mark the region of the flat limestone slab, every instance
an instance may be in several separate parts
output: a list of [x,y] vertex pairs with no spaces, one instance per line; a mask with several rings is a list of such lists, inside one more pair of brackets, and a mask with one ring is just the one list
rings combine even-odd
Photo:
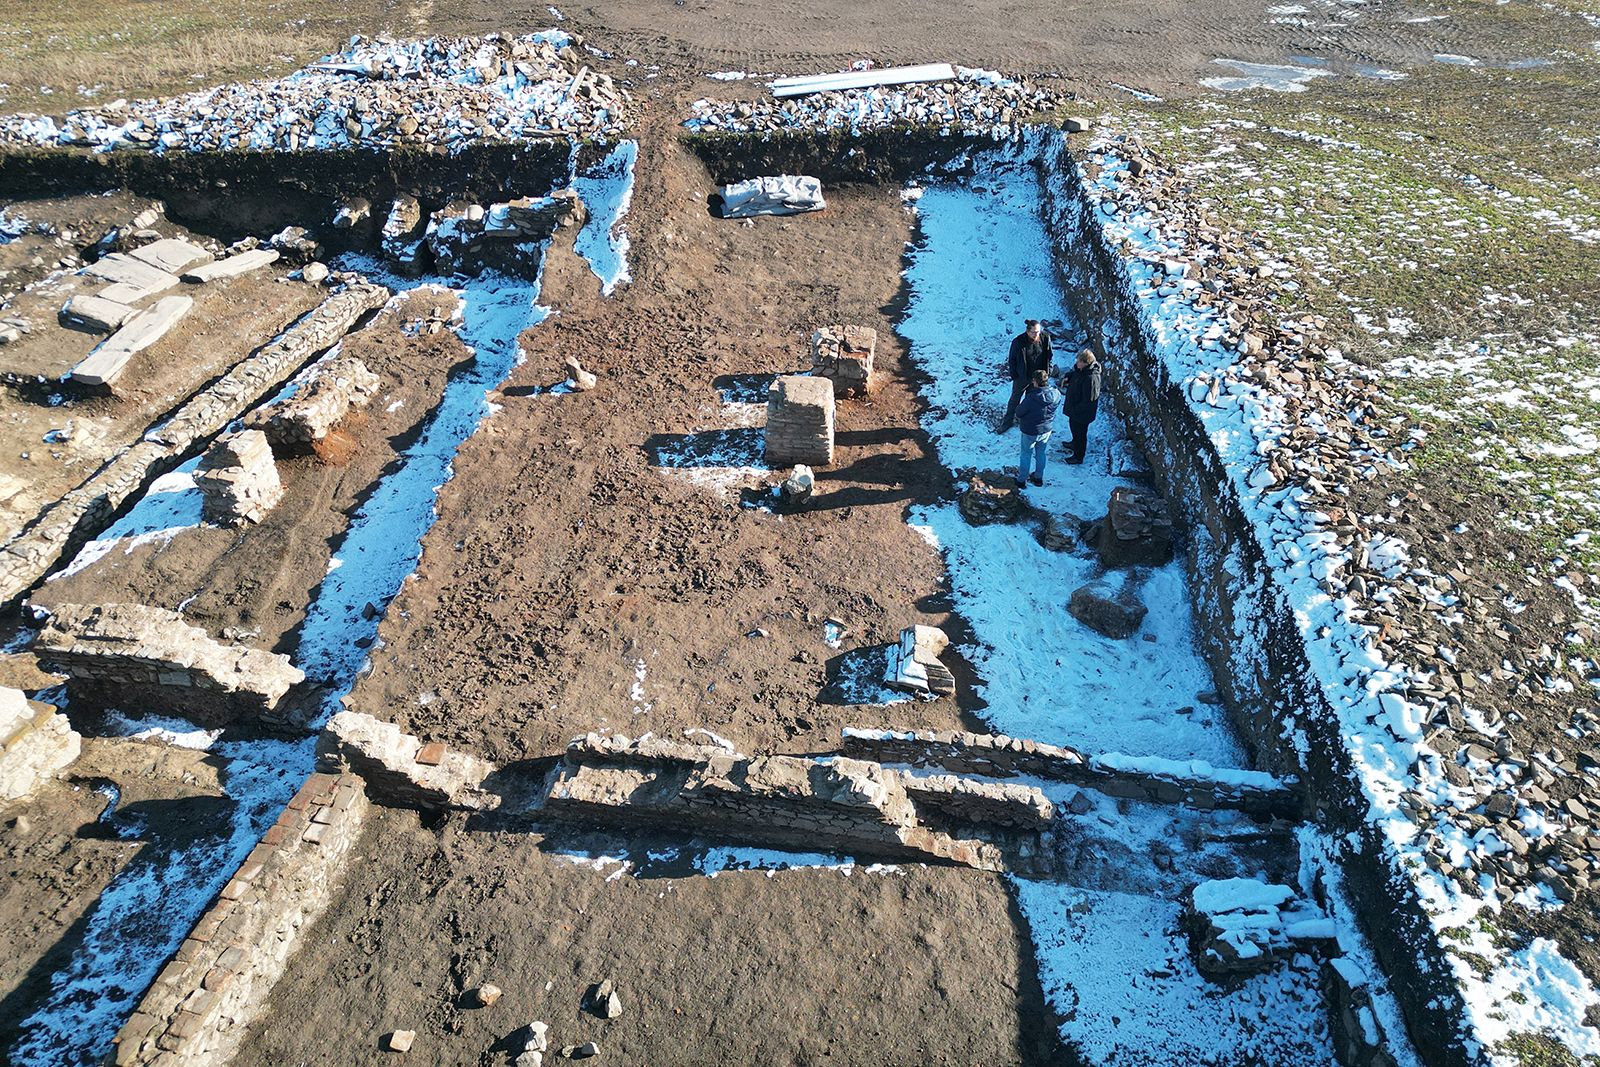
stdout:
[[100,296],[81,294],[72,297],[62,307],[59,314],[59,321],[64,327],[88,330],[92,332],[109,333],[118,329],[137,313],[135,308]]
[[214,256],[202,247],[177,238],[169,238],[156,241],[132,251],[130,256],[169,274],[180,275],[188,269],[213,261]]
[[281,258],[278,250],[256,249],[187,269],[182,272],[182,280],[187,283],[204,283],[239,276],[266,266]]
[[193,304],[192,298],[183,295],[162,298],[149,308],[139,312],[71,371],[72,379],[84,385],[112,386],[123,372],[132,357],[157,341],[188,313]]
[[84,267],[80,273],[100,278],[112,283],[141,287],[156,292],[177,284],[176,276],[146,262],[123,253],[112,253]]

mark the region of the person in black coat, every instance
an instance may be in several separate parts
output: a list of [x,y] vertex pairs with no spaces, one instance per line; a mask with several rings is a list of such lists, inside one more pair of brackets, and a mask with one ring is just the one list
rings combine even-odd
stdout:
[[1067,416],[1071,432],[1070,453],[1066,462],[1079,465],[1084,461],[1089,426],[1095,420],[1101,389],[1101,367],[1094,349],[1084,348],[1079,354],[1074,365],[1061,379],[1061,386],[1064,397],[1063,410]]
[[1037,371],[1043,370],[1049,377],[1053,372],[1053,351],[1050,337],[1044,332],[1041,321],[1030,319],[1025,322],[1026,330],[1011,340],[1007,363],[1007,370],[1012,389],[1004,417],[996,432],[1007,433],[1015,423],[1018,403]]

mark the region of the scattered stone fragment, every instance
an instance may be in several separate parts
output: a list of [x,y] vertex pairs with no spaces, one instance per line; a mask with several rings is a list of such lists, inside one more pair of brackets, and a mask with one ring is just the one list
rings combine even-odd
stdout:
[[504,991],[492,984],[486,983],[469,992],[468,1001],[472,1006],[482,1008],[490,1007],[502,997]]
[[588,1008],[594,1014],[603,1019],[614,1019],[620,1017],[623,1011],[621,1002],[611,979],[605,979],[591,989],[588,999]]
[[781,484],[780,491],[785,502],[796,506],[808,502],[814,491],[815,478],[812,469],[804,464],[798,464]]
[[390,1033],[385,1041],[389,1051],[403,1053],[410,1050],[415,1040],[415,1032],[408,1030],[398,1030]]
[[1063,121],[1062,126],[1065,132],[1072,134],[1086,132],[1090,127],[1090,123],[1088,119],[1075,116],[1069,116]]
[[576,356],[568,355],[563,361],[563,365],[567,372],[566,383],[574,389],[580,391],[588,391],[594,389],[597,384],[597,379],[596,375],[584,369]]
[[581,1059],[590,1058],[600,1055],[601,1049],[597,1042],[593,1041],[588,1041],[576,1047],[571,1058]]
[[303,280],[312,284],[319,284],[325,281],[329,276],[329,268],[320,261],[314,261],[302,267],[301,274]]
[[365,197],[349,197],[341,201],[332,221],[336,229],[351,229],[365,222],[371,215],[371,203]]
[[271,247],[281,252],[288,261],[298,263],[306,263],[321,258],[323,251],[321,246],[304,226],[288,226],[272,236],[269,240]]

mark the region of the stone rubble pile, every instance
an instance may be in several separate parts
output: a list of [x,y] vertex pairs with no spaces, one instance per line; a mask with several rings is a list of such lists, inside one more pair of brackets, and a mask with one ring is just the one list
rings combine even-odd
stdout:
[[757,133],[793,129],[841,129],[856,132],[902,125],[934,126],[946,130],[998,134],[1014,132],[1031,116],[1051,111],[1067,99],[1064,94],[1023,81],[1004,78],[991,72],[959,68],[954,81],[827,91],[780,100],[734,101],[697,100],[692,106],[692,115],[683,125],[695,132]]
[[[476,272],[487,266],[509,267],[512,259],[529,254],[518,246],[547,239],[558,229],[582,225],[588,214],[575,191],[565,188],[545,197],[525,197],[485,206],[462,200],[452,201],[430,215],[422,238],[432,255],[438,273]],[[407,227],[408,211],[403,208],[398,220],[392,210],[390,220],[396,224],[396,247],[402,254],[411,251],[403,239],[416,228],[414,223]],[[389,238],[389,227],[386,223],[385,238]]]
[[281,499],[283,491],[269,441],[261,431],[248,429],[222,438],[204,454],[197,467],[195,481],[203,495],[203,514],[207,520],[222,525],[238,525],[260,522]]
[[309,377],[292,396],[251,413],[245,421],[247,427],[261,431],[276,451],[290,453],[302,450],[323,440],[348,414],[352,407],[363,407],[377,394],[382,382],[355,357],[336,356],[316,366]]
[[499,805],[501,798],[483,788],[484,781],[495,771],[494,765],[467,754],[448,750],[441,742],[425,742],[402,731],[398,726],[357,711],[346,710],[336,713],[327,723],[317,741],[318,766],[329,772],[353,771],[365,780],[368,794],[384,803],[427,810],[454,808],[465,810],[486,810]]
[[118,101],[107,106],[72,110],[62,117],[23,115],[0,118],[0,146],[54,145],[161,151],[289,151],[420,146],[439,154],[451,154],[473,145],[552,136],[617,136],[624,128],[629,96],[606,75],[589,69],[573,46],[577,39],[558,30],[524,36],[438,37],[402,41],[353,37],[348,48],[281,79],[226,85],[165,100]]
[[[549,815],[635,828],[662,826],[769,846],[832,850],[890,860],[941,861],[988,870],[1001,869],[999,850],[982,841],[958,839],[923,824],[902,774],[873,763],[840,757],[825,760],[786,756],[747,757],[719,747],[681,744],[653,738],[634,742],[624,737],[590,735],[573,741],[551,781],[542,809]],[[1027,811],[1038,811],[1035,797],[1016,797],[1018,826],[1028,823]],[[980,803],[989,806],[1007,801],[998,794],[984,794]],[[983,808],[968,809],[972,823]]]
[[1120,486],[1112,490],[1105,519],[1091,532],[1101,563],[1108,568],[1136,566],[1162,566],[1173,557],[1173,527],[1164,500],[1153,492],[1133,487]]
[[828,379],[798,375],[778,376],[769,388],[764,446],[766,459],[774,466],[831,464],[834,450],[835,399],[833,385]]
[[225,725],[237,720],[273,726],[291,725],[279,706],[287,692],[306,678],[288,657],[244,646],[220,643],[173,611],[136,604],[78,605],[54,605],[52,613],[35,638],[33,648],[41,663],[68,677],[68,694],[83,707],[114,707],[130,713],[183,714],[201,723]]
[[834,384],[835,395],[864,395],[870,390],[875,367],[876,329],[855,325],[822,326],[814,330],[810,342],[812,375],[826,378]]
[[28,700],[22,691],[0,685],[0,803],[26,798],[42,783],[76,760],[81,750],[81,737],[71,727],[67,718],[48,705]]
[[914,624],[903,629],[896,645],[890,649],[884,676],[884,683],[897,689],[930,696],[943,696],[955,694],[956,686],[954,675],[938,659],[949,646],[949,638],[940,628]]
[[1196,965],[1204,973],[1218,976],[1261,973],[1274,967],[1287,953],[1336,949],[1334,922],[1311,904],[1298,898],[1295,889],[1244,877],[1202,882],[1192,890],[1186,920],[1193,933]]
[[[1568,726],[1572,749],[1519,740],[1510,708],[1523,715],[1538,695],[1582,685],[1568,652],[1539,634],[1502,621],[1513,592],[1501,577],[1471,574],[1464,563],[1430,565],[1385,551],[1385,526],[1405,511],[1431,525],[1430,536],[1446,541],[1449,522],[1421,494],[1397,489],[1389,514],[1361,514],[1351,507],[1349,488],[1405,468],[1395,452],[1405,443],[1388,428],[1383,393],[1328,337],[1326,320],[1314,314],[1284,314],[1291,265],[1263,236],[1243,237],[1227,229],[1211,204],[1192,196],[1184,179],[1133,136],[1101,134],[1086,165],[1086,193],[1098,211],[1140,229],[1170,250],[1159,255],[1125,244],[1123,254],[1148,264],[1157,297],[1178,297],[1215,316],[1198,341],[1202,349],[1225,349],[1235,357],[1218,374],[1196,376],[1189,385],[1192,404],[1233,410],[1246,395],[1274,416],[1275,434],[1257,443],[1261,458],[1249,486],[1263,497],[1292,494],[1288,520],[1266,533],[1292,559],[1307,560],[1313,579],[1371,635],[1365,648],[1352,652],[1346,667],[1383,691],[1367,724],[1393,739],[1392,754],[1406,761],[1412,783],[1399,798],[1399,809],[1420,828],[1420,857],[1468,897],[1508,899],[1526,888],[1543,887],[1558,902],[1570,902],[1600,882],[1600,774],[1600,717],[1578,710]],[[1463,622],[1500,642],[1492,654],[1475,664],[1460,655]],[[1115,181],[1096,180],[1105,171],[1114,171]]]

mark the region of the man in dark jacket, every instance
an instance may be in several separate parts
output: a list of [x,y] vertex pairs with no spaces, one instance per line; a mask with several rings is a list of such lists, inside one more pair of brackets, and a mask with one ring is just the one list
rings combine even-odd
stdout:
[[1015,422],[1017,408],[1023,393],[1037,371],[1042,370],[1049,376],[1053,371],[1053,351],[1050,337],[1043,332],[1041,321],[1029,319],[1025,321],[1026,330],[1011,341],[1008,357],[1007,368],[1012,390],[1004,417],[997,431],[1002,434],[1010,430]]
[[1062,394],[1052,386],[1046,371],[1040,370],[1035,372],[1018,405],[1016,417],[1021,439],[1020,455],[1016,483],[1019,490],[1029,481],[1036,486],[1042,486],[1048,443],[1051,437],[1055,418],[1062,405]]
[[1070,454],[1066,462],[1079,465],[1084,461],[1089,426],[1096,417],[1101,388],[1101,367],[1093,348],[1084,348],[1079,354],[1074,366],[1062,377],[1061,384],[1065,395],[1064,410],[1068,418],[1071,434]]

